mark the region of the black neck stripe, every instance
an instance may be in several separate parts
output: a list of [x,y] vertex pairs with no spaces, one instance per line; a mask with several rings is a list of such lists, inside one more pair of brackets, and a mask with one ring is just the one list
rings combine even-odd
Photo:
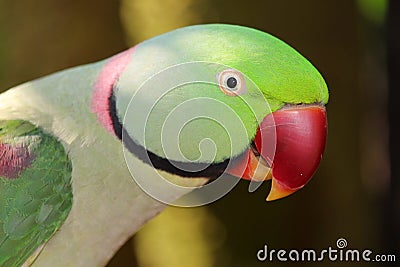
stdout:
[[[118,138],[123,142],[125,146],[131,153],[144,162],[157,169],[161,170],[183,177],[198,177],[217,178],[223,174],[229,163],[230,159],[227,159],[219,163],[203,163],[183,162],[165,159],[148,150],[134,141],[129,135],[118,118],[115,95],[114,94],[114,89],[112,94],[109,98],[109,110],[113,125],[114,130]],[[198,171],[186,171],[188,170],[200,170]],[[177,168],[176,166],[180,166],[182,168]]]
[[123,129],[122,125],[119,120],[117,112],[116,101],[115,96],[114,89],[113,87],[112,93],[109,97],[108,99],[109,109],[109,113],[111,118],[114,131],[117,137],[121,140],[122,140],[122,133]]

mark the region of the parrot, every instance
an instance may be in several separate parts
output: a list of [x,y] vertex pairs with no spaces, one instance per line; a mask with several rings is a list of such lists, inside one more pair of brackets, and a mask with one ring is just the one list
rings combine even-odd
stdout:
[[218,181],[222,184],[243,179],[255,184],[272,179],[268,201],[284,198],[300,189],[311,179],[319,164],[325,147],[327,132],[326,106],[329,96],[327,86],[321,74],[309,61],[293,48],[276,37],[257,29],[232,24],[201,24],[176,29],[142,42],[114,56],[97,62],[70,68],[14,87],[0,94],[0,266],[104,266],[124,243],[143,225],[170,204],[193,191]]

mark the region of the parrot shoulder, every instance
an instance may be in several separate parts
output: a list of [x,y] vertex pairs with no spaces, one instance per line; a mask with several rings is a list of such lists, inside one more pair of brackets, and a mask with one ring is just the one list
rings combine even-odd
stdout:
[[60,141],[29,122],[18,120],[0,120],[0,258],[0,266],[20,266],[27,261],[31,262],[40,251],[43,246],[61,226],[67,217],[72,207],[72,187],[71,183],[72,165],[67,153]]

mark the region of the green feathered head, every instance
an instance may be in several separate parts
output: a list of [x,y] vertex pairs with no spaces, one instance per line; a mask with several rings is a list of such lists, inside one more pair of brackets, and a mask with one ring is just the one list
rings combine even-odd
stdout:
[[269,34],[250,28],[231,25],[211,24],[187,27],[170,32],[144,42],[133,48],[129,62],[115,83],[112,97],[114,110],[119,123],[121,136],[129,150],[138,157],[156,168],[185,177],[205,177],[216,178],[225,172],[248,179],[264,180],[273,177],[272,199],[286,195],[302,187],[311,177],[318,165],[324,148],[326,132],[326,118],[324,105],[328,102],[328,89],[322,77],[312,64],[287,44]]

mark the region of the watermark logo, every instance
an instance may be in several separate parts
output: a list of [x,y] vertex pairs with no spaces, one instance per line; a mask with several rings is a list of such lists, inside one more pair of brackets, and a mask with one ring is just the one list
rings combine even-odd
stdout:
[[343,238],[339,238],[336,243],[337,248],[342,249],[347,247],[347,240]]
[[258,251],[256,255],[258,260],[262,262],[271,262],[275,261],[286,262],[318,262],[322,261],[343,262],[396,262],[396,254],[379,254],[375,253],[370,249],[356,249],[348,248],[348,241],[344,238],[339,238],[336,242],[336,247],[329,246],[328,248],[320,250],[312,249],[301,249],[303,250],[295,249],[271,249],[266,245]]
[[[122,136],[126,163],[133,178],[142,190],[155,199],[166,204],[184,207],[201,206],[212,202],[224,196],[238,184],[241,178],[228,175],[225,171],[235,164],[234,160],[247,150],[259,124],[267,114],[271,113],[269,104],[260,90],[245,74],[228,66],[209,62],[189,62],[162,68],[157,74],[146,77],[146,68],[138,73],[128,68],[123,75],[135,75],[135,81],[142,80],[141,84],[123,83],[131,80],[121,78],[116,90],[118,95],[132,95],[130,102],[125,102],[126,96],[116,102],[117,110],[124,111]],[[263,183],[254,179],[249,183],[249,193],[254,191]],[[272,142],[268,144],[273,153],[275,150],[275,144]],[[210,180],[201,177],[210,177],[215,178]],[[179,177],[188,177],[180,180]]]

